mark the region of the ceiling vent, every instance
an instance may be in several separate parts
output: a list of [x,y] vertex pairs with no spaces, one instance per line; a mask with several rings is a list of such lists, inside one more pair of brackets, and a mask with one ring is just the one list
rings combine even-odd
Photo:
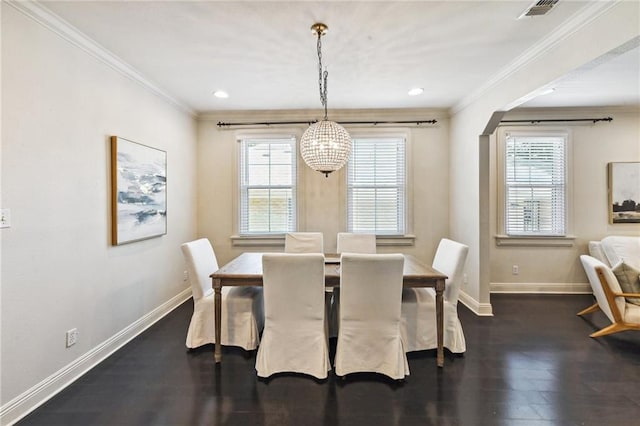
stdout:
[[525,17],[538,16],[545,15],[557,4],[559,0],[538,0],[533,3],[522,13],[518,19],[521,19]]

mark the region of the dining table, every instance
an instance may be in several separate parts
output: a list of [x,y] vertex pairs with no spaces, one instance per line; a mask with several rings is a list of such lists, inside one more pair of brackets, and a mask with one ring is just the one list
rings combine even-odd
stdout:
[[[262,261],[262,252],[244,252],[226,264],[210,275],[214,292],[214,310],[215,332],[214,355],[215,363],[222,363],[221,336],[222,286],[263,286]],[[404,254],[403,288],[414,288],[427,287],[434,288],[436,295],[437,363],[438,367],[444,367],[443,330],[443,293],[447,276],[415,258],[411,255]],[[325,287],[340,287],[340,254],[325,254]]]

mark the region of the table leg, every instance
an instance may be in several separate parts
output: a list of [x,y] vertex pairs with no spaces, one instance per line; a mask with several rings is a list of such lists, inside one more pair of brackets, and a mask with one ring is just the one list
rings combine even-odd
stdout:
[[443,295],[445,284],[445,280],[438,280],[436,287],[436,309],[437,331],[437,363],[438,367],[443,367],[444,363],[443,335],[444,319]]
[[214,355],[215,363],[220,363],[222,358],[221,347],[221,311],[222,299],[221,290],[222,288],[220,279],[213,279],[214,299],[214,310],[215,332]]

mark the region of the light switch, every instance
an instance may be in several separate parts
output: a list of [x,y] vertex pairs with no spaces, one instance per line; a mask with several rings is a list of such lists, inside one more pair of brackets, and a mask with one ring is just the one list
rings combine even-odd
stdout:
[[10,209],[6,208],[7,209],[0,209],[0,228],[9,228],[11,225],[11,213]]

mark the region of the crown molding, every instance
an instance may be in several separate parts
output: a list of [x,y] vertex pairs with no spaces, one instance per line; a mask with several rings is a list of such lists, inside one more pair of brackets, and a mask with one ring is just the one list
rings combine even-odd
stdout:
[[28,1],[6,0],[5,3],[9,5],[62,38],[110,67],[116,71],[154,93],[182,111],[194,117],[198,116],[194,110],[170,95],[145,77],[139,72],[120,58],[84,34],[40,3],[36,1]]
[[451,116],[461,111],[483,96],[492,89],[539,58],[576,32],[624,0],[615,0],[613,1],[599,1],[591,3],[580,10],[561,26],[549,34],[550,35],[537,43],[527,50],[476,90],[452,107],[450,111]]
[[516,119],[522,116],[536,114],[536,118],[547,115],[551,118],[555,118],[560,114],[569,115],[573,118],[580,118],[586,114],[636,114],[640,113],[640,105],[613,105],[609,106],[598,106],[576,107],[520,107],[507,111],[503,119]]

